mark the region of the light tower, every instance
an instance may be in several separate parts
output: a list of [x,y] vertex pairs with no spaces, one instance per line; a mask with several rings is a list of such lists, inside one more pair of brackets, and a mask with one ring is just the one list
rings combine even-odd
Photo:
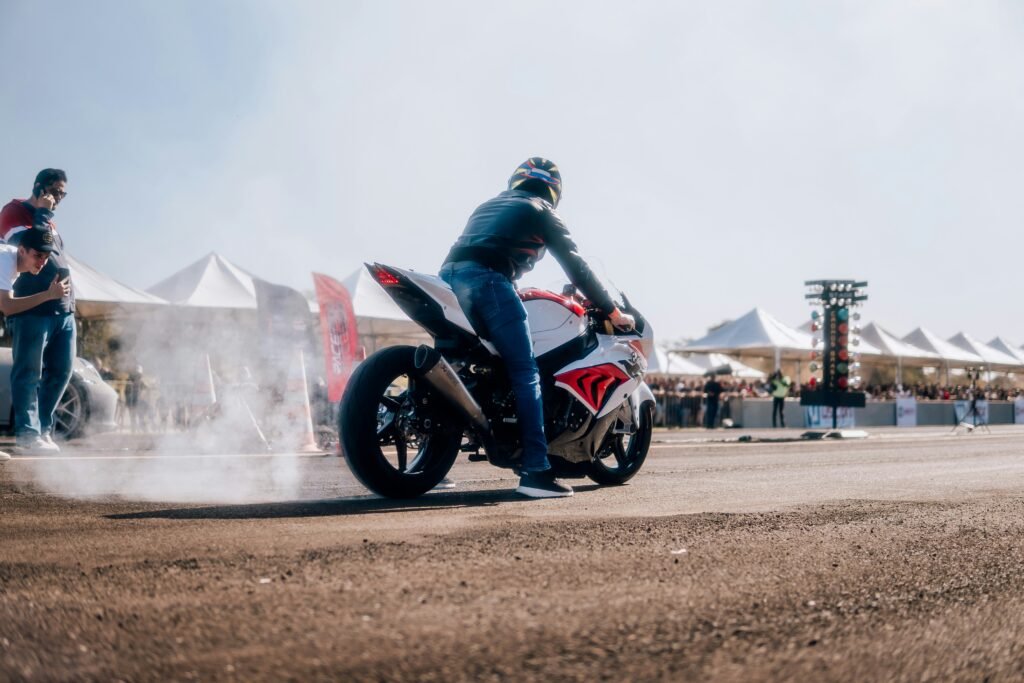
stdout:
[[[862,292],[868,283],[849,280],[817,280],[804,282],[810,288],[805,297],[812,303],[812,333],[816,335],[813,340],[815,348],[811,353],[811,371],[810,390],[801,391],[800,405],[831,406],[833,411],[833,429],[837,428],[837,408],[842,407],[865,407],[865,393],[858,390],[860,384],[859,367],[859,355],[853,347],[859,346],[859,313],[855,311],[868,297]],[[816,373],[820,368],[821,374],[820,382]]]

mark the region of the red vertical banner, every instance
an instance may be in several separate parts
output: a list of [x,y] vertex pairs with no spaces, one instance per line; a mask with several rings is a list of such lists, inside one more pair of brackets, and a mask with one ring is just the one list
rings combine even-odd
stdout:
[[353,369],[359,349],[357,322],[349,293],[343,284],[332,278],[318,273],[313,273],[315,290],[319,306],[328,386],[328,399],[331,403],[340,401],[344,388]]

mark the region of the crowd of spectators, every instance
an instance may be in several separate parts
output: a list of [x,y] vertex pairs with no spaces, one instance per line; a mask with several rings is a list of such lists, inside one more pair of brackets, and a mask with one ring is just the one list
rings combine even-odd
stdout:
[[[898,397],[912,397],[918,400],[932,401],[947,400],[969,400],[973,398],[971,386],[963,384],[944,386],[937,384],[916,384],[904,386],[897,384],[867,385],[864,390],[869,400],[893,400]],[[1011,401],[1020,396],[1024,396],[1024,390],[1018,388],[1006,387],[981,386],[976,389],[979,393],[977,397],[993,401]]]
[[[653,376],[648,383],[657,400],[655,424],[659,426],[678,427],[704,426],[707,409],[706,378],[686,380]],[[873,384],[863,387],[869,401],[893,400],[898,397],[914,397],[921,401],[969,400],[973,397],[970,384],[947,386],[936,384],[916,384],[904,386],[897,384]],[[729,398],[771,398],[768,381],[738,379],[726,377],[719,380],[722,390],[714,426],[729,426],[731,422]],[[978,397],[993,401],[1012,401],[1018,397],[1024,397],[1024,389],[1008,387],[984,386],[978,388]],[[789,389],[789,398],[799,398],[801,387],[795,383]]]
[[[737,397],[749,398],[753,397],[766,398],[770,396],[766,382],[727,378],[718,379],[721,389],[717,412],[708,412],[706,384],[708,379],[688,380],[690,381],[651,377],[648,383],[657,400],[655,424],[659,426],[680,427],[711,426],[709,427],[730,426],[732,421],[729,399]],[[714,425],[705,424],[708,417],[713,419]],[[792,388],[789,395],[798,396]]]

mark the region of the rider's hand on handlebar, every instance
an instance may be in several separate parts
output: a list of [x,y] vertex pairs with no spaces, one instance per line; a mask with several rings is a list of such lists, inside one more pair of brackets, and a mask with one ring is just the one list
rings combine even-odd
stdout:
[[622,331],[627,331],[635,329],[635,318],[631,315],[622,312],[616,307],[609,316],[609,320],[614,327]]

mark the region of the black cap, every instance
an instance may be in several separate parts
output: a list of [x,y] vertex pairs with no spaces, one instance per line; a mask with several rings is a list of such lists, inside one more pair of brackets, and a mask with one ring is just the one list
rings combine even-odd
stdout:
[[17,243],[21,246],[33,249],[39,252],[50,253],[57,251],[54,238],[52,233],[49,229],[30,228],[23,231],[18,237]]

